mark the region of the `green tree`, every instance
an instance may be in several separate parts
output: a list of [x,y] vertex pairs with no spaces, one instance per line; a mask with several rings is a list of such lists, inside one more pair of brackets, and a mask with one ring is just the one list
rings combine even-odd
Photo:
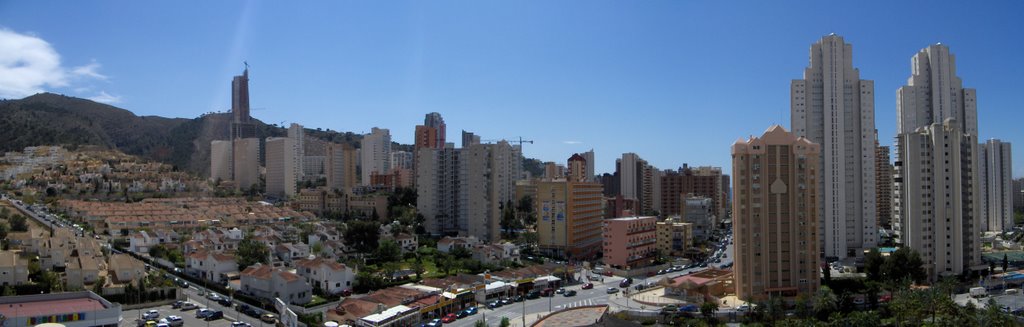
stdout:
[[502,317],[499,327],[509,327],[511,324],[510,319],[507,317]]
[[487,326],[486,322],[482,319],[479,320],[478,320],[474,323],[474,327],[487,327]]
[[374,290],[382,288],[385,283],[382,278],[381,278],[375,274],[365,271],[361,271],[357,273],[356,280],[356,284],[354,289],[356,293],[365,293]]
[[9,223],[12,231],[17,232],[24,232],[28,230],[28,226],[27,219],[25,216],[19,214],[15,214],[9,218]]
[[503,205],[502,212],[502,217],[500,221],[500,226],[506,239],[511,239],[513,234],[513,229],[518,228],[517,224],[516,215],[510,199],[508,202]]
[[453,247],[450,252],[450,253],[454,258],[459,259],[466,259],[471,257],[472,253],[468,248],[464,247]]
[[413,262],[412,267],[411,267],[415,274],[417,279],[421,279],[426,270],[425,266],[422,261],[421,257],[417,254]]
[[9,217],[11,213],[9,208],[7,207],[0,207],[0,218],[6,219],[9,218]]
[[357,251],[361,253],[370,253],[374,252],[379,244],[380,223],[376,220],[372,221],[355,220],[347,222],[343,235],[345,244],[352,247]]
[[833,312],[838,309],[838,299],[835,293],[828,287],[823,285],[819,289],[814,296],[812,304],[813,310],[815,314],[819,319],[824,320]]
[[103,293],[103,288],[105,284],[106,280],[106,276],[100,276],[97,281],[98,282],[94,283],[92,291],[98,295],[102,295]]
[[435,263],[438,269],[440,269],[446,276],[450,274],[451,270],[456,268],[456,260],[453,259],[452,256],[446,253],[439,253],[435,258]]
[[238,249],[236,252],[236,259],[240,271],[257,263],[261,263],[265,264],[269,263],[270,250],[267,245],[254,239],[247,235],[238,245]]
[[380,263],[384,263],[395,262],[401,260],[401,249],[397,242],[393,240],[381,240],[376,250],[375,256]]
[[8,285],[4,285],[2,295],[5,296],[15,296],[17,295],[14,288],[13,287]]
[[700,305],[700,311],[703,317],[710,323],[714,320],[719,307],[717,303],[713,301],[706,301]]
[[892,253],[886,260],[882,268],[884,279],[893,281],[908,278],[914,282],[921,283],[928,277],[923,267],[923,261],[917,252],[906,247],[903,247]]
[[4,221],[0,221],[0,239],[6,240],[10,229],[9,225],[5,222]]
[[877,281],[882,279],[882,268],[885,263],[885,258],[881,254],[877,248],[872,248],[865,256],[864,268],[868,280]]

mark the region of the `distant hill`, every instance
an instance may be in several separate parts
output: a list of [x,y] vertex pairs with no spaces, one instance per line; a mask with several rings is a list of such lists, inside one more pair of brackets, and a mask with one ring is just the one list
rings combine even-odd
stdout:
[[[202,176],[208,176],[210,165],[210,141],[229,138],[230,113],[207,114],[193,119],[152,116],[138,116],[127,110],[89,100],[50,93],[41,93],[18,100],[0,100],[0,151],[21,151],[25,146],[48,145],[62,145],[72,150],[82,145],[95,145],[157,161],[167,163]],[[334,143],[348,143],[358,148],[362,135],[349,132],[305,128],[306,136]],[[254,118],[257,128],[257,134],[263,137],[284,136],[288,133],[284,127],[266,124]],[[543,172],[543,167],[538,160],[524,158],[524,168],[539,177]],[[393,150],[411,151],[413,146],[393,143]]]

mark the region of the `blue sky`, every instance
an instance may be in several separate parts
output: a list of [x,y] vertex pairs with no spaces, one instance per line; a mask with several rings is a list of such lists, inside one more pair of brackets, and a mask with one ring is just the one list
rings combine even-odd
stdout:
[[[268,123],[297,122],[308,127],[367,133],[374,126],[389,128],[396,142],[411,143],[415,124],[421,124],[425,113],[440,111],[448,124],[448,138],[458,143],[460,130],[472,131],[486,139],[523,137],[537,142],[525,148],[526,155],[563,163],[572,153],[595,149],[598,172],[613,171],[615,158],[632,151],[664,170],[686,164],[730,167],[729,145],[738,138],[760,134],[772,124],[789,125],[789,80],[802,77],[810,44],[833,31],[854,46],[854,62],[864,79],[875,80],[877,125],[883,145],[893,143],[895,117],[895,91],[910,76],[910,58],[920,49],[938,41],[948,45],[957,58],[959,76],[978,92],[980,138],[998,138],[1024,146],[1021,65],[1024,2],[1014,1],[786,1],[729,2],[721,1],[538,1],[301,2],[176,1],[172,2],[2,1],[0,9],[0,69],[27,66],[35,70],[26,75],[0,74],[0,96],[11,98],[44,90],[108,102],[140,114],[191,118],[210,111],[226,111],[230,104],[230,81],[246,60],[251,66],[251,98],[254,116]],[[1024,150],[1015,150],[1015,176],[1024,176]]]

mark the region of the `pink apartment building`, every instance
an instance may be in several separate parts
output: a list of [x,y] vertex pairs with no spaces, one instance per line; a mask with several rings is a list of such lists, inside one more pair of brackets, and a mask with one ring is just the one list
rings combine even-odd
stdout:
[[605,224],[603,231],[603,257],[605,263],[615,267],[628,268],[644,267],[650,264],[655,259],[656,243],[656,218],[652,216],[646,217],[627,217],[604,220]]

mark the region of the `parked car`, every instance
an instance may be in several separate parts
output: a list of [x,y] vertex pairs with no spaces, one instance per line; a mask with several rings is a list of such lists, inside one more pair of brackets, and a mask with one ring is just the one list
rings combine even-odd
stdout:
[[205,308],[201,308],[203,309],[199,309],[196,313],[196,318],[203,319],[213,313],[213,310]]
[[634,289],[638,291],[643,290],[647,288],[647,286],[643,284],[636,284],[638,285],[634,286]]
[[567,290],[569,291],[565,291],[563,295],[566,297],[569,297],[574,296],[578,293],[574,290]]
[[490,302],[488,302],[487,307],[491,309],[494,309],[502,306],[502,304],[500,300],[494,300]]
[[624,280],[620,282],[619,285],[620,288],[624,288],[629,287],[631,283],[630,282],[629,280]]
[[156,310],[148,310],[142,315],[143,319],[155,319],[159,318],[159,312]]
[[231,307],[232,303],[231,299],[223,297],[222,297],[215,301],[218,303],[226,307]]
[[199,307],[195,304],[190,302],[184,302],[181,306],[180,310],[181,309],[183,311],[187,311],[196,309]]
[[249,316],[257,318],[260,316],[260,312],[256,309],[248,305],[244,304],[239,304],[237,308],[238,311]]
[[453,313],[449,313],[443,317],[441,321],[444,323],[451,323],[457,320],[458,319],[457,315]]
[[231,327],[252,327],[252,325],[248,323],[240,321],[234,321],[236,322],[232,322]]
[[176,301],[172,303],[172,308],[176,309],[180,309],[184,301]]
[[541,295],[539,291],[534,290],[527,293],[526,298],[529,299],[536,299],[540,297]]
[[522,295],[518,295],[514,297],[511,299],[515,302],[521,302],[525,300],[524,296]]
[[184,319],[180,317],[175,315],[171,315],[165,318],[169,326],[174,327],[180,327],[184,325]]
[[441,327],[443,323],[442,323],[441,319],[433,319],[424,326],[429,327]]
[[541,296],[548,297],[550,297],[554,295],[554,289],[552,288],[546,288],[541,292]]
[[562,294],[566,291],[565,290],[564,288],[560,288],[556,290],[556,293],[558,294]]
[[467,313],[469,315],[474,315],[478,313],[478,308],[474,306],[475,307],[470,307],[464,310],[463,311]]
[[619,292],[619,289],[617,288],[611,287],[607,289],[607,294],[613,294]]
[[595,286],[591,283],[584,283],[586,284],[582,285],[581,289],[591,289]]
[[262,322],[264,322],[273,324],[277,323],[278,320],[276,315],[271,313],[266,313],[259,317]]
[[500,300],[503,306],[504,305],[508,305],[513,303],[514,301],[512,299],[508,298],[505,298]]
[[204,317],[205,320],[210,321],[223,318],[223,312],[219,310],[215,310],[217,311],[213,311],[208,315]]
[[462,310],[456,313],[457,318],[462,319],[460,318],[464,318],[468,316],[469,316],[468,312],[465,311],[467,310]]

